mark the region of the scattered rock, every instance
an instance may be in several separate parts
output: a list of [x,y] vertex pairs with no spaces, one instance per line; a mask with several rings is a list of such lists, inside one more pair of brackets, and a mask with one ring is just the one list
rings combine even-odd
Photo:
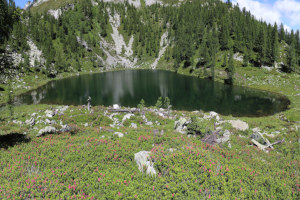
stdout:
[[178,149],[172,148],[171,148],[167,150],[172,153]]
[[248,130],[249,126],[247,123],[240,120],[230,120],[226,121],[229,122],[232,126],[234,128],[241,131],[245,131]]
[[136,129],[137,128],[137,124],[133,123],[131,123],[130,128],[132,128]]
[[149,121],[145,123],[147,124],[145,125],[152,126],[153,124],[153,122]]
[[23,122],[21,121],[13,120],[12,122],[19,125],[23,125]]
[[62,125],[62,129],[61,127],[60,132],[69,132],[73,129],[68,125]]
[[44,121],[48,124],[51,124],[51,121],[48,119],[47,119]]
[[30,126],[34,126],[35,124],[35,119],[33,117],[30,119],[25,121],[25,124]]
[[230,131],[226,130],[225,131],[223,134],[223,136],[215,140],[219,143],[224,143],[228,141],[229,141],[231,135]]
[[56,133],[56,128],[51,126],[49,126],[45,127],[45,128],[40,130],[38,134],[36,135],[37,137],[47,134]]
[[120,106],[117,104],[113,104],[113,109],[120,109]]
[[147,175],[156,175],[156,172],[153,166],[153,162],[150,161],[150,152],[148,151],[141,151],[135,154],[134,153],[134,158],[138,166],[139,170],[139,171],[144,172],[145,169]]
[[51,118],[55,115],[55,112],[51,110],[47,110],[45,111],[46,117]]
[[122,122],[123,123],[128,119],[129,119],[133,116],[135,115],[133,114],[129,113],[127,114],[123,117]]
[[174,128],[175,130],[181,133],[186,133],[187,127],[187,121],[188,123],[187,119],[186,119],[182,117],[179,117],[181,118],[177,121],[175,121]]
[[218,122],[220,119],[220,118],[219,114],[213,111],[209,112],[209,115],[204,115],[204,117],[202,118],[207,119],[211,119],[215,118]]
[[116,135],[120,138],[124,136],[124,134],[119,132],[115,132],[114,135]]

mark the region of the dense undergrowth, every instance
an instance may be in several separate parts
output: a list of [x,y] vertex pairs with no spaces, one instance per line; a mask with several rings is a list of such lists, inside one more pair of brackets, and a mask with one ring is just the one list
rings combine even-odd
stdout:
[[[94,113],[90,115],[85,108],[70,106],[63,115],[53,117],[53,120],[60,121],[64,124],[69,124],[72,128],[71,132],[35,137],[39,129],[45,125],[37,124],[35,128],[4,121],[8,118],[8,113],[1,111],[1,143],[6,142],[5,138],[11,134],[22,134],[26,132],[26,138],[12,143],[1,149],[1,162],[0,169],[1,195],[3,199],[51,198],[122,199],[218,199],[298,199],[300,194],[299,190],[299,144],[295,139],[299,133],[294,127],[290,127],[274,138],[270,138],[271,142],[283,137],[287,142],[277,146],[268,154],[251,145],[248,139],[242,136],[249,136],[250,131],[243,132],[235,130],[231,127],[226,127],[235,134],[231,137],[231,149],[225,144],[218,146],[211,146],[200,141],[199,137],[183,135],[173,130],[174,120],[180,116],[190,116],[201,117],[201,114],[186,112],[173,112],[174,119],[162,118],[150,111],[146,111],[146,117],[152,121],[158,121],[160,125],[149,126],[143,123],[142,116],[138,113],[119,128],[110,128],[111,120],[104,114],[108,108],[100,107],[94,107]],[[134,154],[143,150],[149,150],[157,172],[157,176],[148,176],[140,172],[134,160]],[[46,109],[52,108],[47,105],[17,106],[15,116],[17,121],[25,121],[34,113],[38,116],[42,116]],[[249,120],[250,129],[256,127],[259,120]],[[124,137],[120,138],[114,135],[116,131],[124,133]],[[137,129],[129,128],[130,122],[138,125]],[[126,114],[117,114],[117,118],[121,119]],[[287,126],[288,122],[282,122],[282,126]],[[52,106],[53,110],[59,106]],[[232,118],[223,116],[226,119]]]

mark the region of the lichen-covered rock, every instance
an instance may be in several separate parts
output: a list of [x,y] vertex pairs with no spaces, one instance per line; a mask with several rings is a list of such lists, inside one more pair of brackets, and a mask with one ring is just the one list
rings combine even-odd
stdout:
[[45,128],[40,130],[38,134],[35,136],[39,137],[43,135],[48,134],[56,133],[56,128],[51,126],[49,126],[45,127]]
[[146,174],[149,175],[156,175],[156,172],[153,166],[153,164],[149,158],[150,158],[150,152],[148,151],[141,151],[135,154],[134,153],[134,158],[137,164],[140,171],[142,172],[146,171]]

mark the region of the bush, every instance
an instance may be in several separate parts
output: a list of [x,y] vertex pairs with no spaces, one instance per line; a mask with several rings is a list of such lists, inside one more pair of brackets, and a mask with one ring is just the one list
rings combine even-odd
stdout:
[[200,135],[198,136],[204,137],[206,133],[210,131],[209,127],[208,129],[208,124],[204,122],[200,122],[200,120],[195,116],[194,115],[191,119],[191,124],[190,122],[187,126],[188,132],[188,134],[196,135]]

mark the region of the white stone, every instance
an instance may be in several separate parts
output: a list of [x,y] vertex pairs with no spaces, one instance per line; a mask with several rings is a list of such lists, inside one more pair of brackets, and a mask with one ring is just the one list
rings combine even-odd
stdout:
[[122,119],[122,123],[123,123],[127,120],[131,118],[131,117],[135,115],[133,114],[129,113],[125,115]]
[[113,104],[113,109],[120,109],[120,106],[117,104]]
[[182,117],[179,117],[181,118],[177,121],[175,121],[174,126],[174,128],[177,132],[184,133],[186,132],[187,119]]
[[51,110],[46,110],[45,113],[47,117],[52,118],[55,114],[55,112]]
[[149,158],[150,156],[150,152],[148,151],[141,151],[135,154],[134,153],[134,158],[138,166],[139,171],[144,172],[144,170],[146,170],[146,174],[149,175],[156,175],[156,172],[153,166],[153,164]]
[[147,124],[145,125],[152,126],[153,124],[153,122],[149,121],[145,123]]
[[249,125],[247,123],[240,120],[228,120],[227,122],[231,124],[233,128],[234,128],[241,131],[246,131],[249,127]]
[[35,119],[33,117],[30,119],[25,121],[26,126],[27,125],[34,126],[35,122]]
[[124,134],[119,132],[115,132],[114,135],[116,135],[120,138],[124,136]]
[[48,133],[55,133],[56,132],[56,128],[51,126],[49,126],[45,127],[45,128],[40,130],[39,132],[36,136],[38,137]]
[[204,115],[204,117],[202,118],[207,119],[211,119],[215,118],[218,122],[220,119],[219,114],[213,111],[212,111],[208,113],[210,114],[208,115]]
[[137,124],[133,123],[131,123],[130,128],[132,128],[136,129],[137,128]]

